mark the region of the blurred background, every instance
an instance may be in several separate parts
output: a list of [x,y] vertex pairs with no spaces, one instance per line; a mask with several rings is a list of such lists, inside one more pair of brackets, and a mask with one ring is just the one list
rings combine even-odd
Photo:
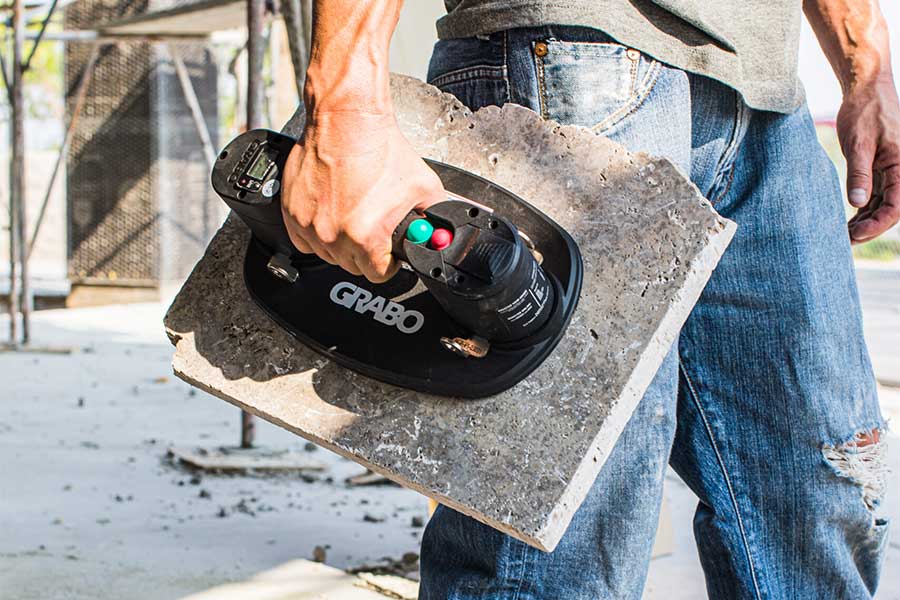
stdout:
[[[416,578],[418,545],[428,509],[424,498],[361,472],[357,466],[263,422],[258,424],[254,445],[271,456],[292,457],[279,470],[233,469],[226,473],[189,466],[183,448],[206,450],[237,446],[241,436],[237,409],[171,378],[171,348],[160,323],[166,307],[227,213],[207,184],[211,157],[248,123],[248,88],[257,85],[262,97],[254,118],[259,125],[279,130],[298,105],[294,62],[304,51],[290,46],[284,19],[308,36],[308,0],[264,4],[253,56],[248,50],[247,8],[244,0],[27,0],[22,4],[23,58],[29,61],[21,83],[22,160],[13,160],[11,94],[0,93],[0,338],[5,340],[11,324],[5,310],[11,285],[20,285],[10,274],[10,207],[20,183],[25,226],[22,247],[28,258],[28,344],[21,344],[22,322],[14,346],[0,354],[0,454],[5,460],[0,495],[0,598],[306,598],[290,585],[320,577],[352,590],[333,597],[357,598],[358,570]],[[900,227],[854,249],[870,347],[886,416],[900,415]],[[671,473],[646,598],[695,598],[705,596],[690,524],[696,498]],[[808,26],[804,24],[799,69],[822,142],[843,177],[845,168],[834,129],[841,91]],[[441,0],[407,0],[392,46],[391,69],[424,79],[437,19],[444,11]],[[7,93],[12,85],[12,4],[1,5]],[[895,71],[900,58],[900,3],[881,1],[892,31]],[[888,568],[879,598],[900,598],[900,574]],[[309,559],[341,570],[311,572],[293,559]],[[892,542],[887,563],[900,561],[900,544]],[[900,470],[900,454],[895,443],[890,457],[895,472]],[[25,165],[17,184],[7,165]],[[886,511],[896,515],[900,502],[895,496]],[[249,81],[248,62],[258,67]],[[395,589],[392,598],[414,593]],[[247,587],[220,588],[231,581]]]

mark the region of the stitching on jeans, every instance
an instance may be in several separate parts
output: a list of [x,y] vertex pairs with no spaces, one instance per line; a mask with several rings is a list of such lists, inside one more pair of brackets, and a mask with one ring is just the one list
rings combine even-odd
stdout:
[[518,584],[513,597],[512,600],[519,600],[523,591],[523,586],[524,588],[528,564],[529,564],[528,557],[529,550],[527,545],[519,540],[518,544],[521,550],[520,555],[520,570],[518,580]]
[[534,43],[532,43],[532,53],[535,58],[536,69],[537,73],[538,87],[539,105],[541,116],[544,120],[549,119],[547,111],[547,104],[543,58],[533,53]]
[[727,173],[722,171],[723,166],[730,161],[730,165],[727,172],[728,178],[723,190],[717,194],[715,200],[711,201],[713,205],[717,204],[729,191],[734,179],[735,167],[740,146],[739,141],[740,134],[744,127],[744,123],[746,112],[745,106],[740,95],[733,91],[735,99],[735,114],[732,134],[726,147],[721,156],[716,168],[716,176],[713,186],[710,190],[711,193],[721,186],[723,177]]
[[503,66],[505,85],[505,96],[504,103],[511,102],[511,86],[509,74],[508,53],[508,30],[503,30]]
[[[661,64],[655,61],[650,66],[647,75],[636,92],[632,96],[624,105],[609,115],[600,122],[591,128],[592,132],[599,134],[607,131],[637,111],[643,104],[655,86],[658,80],[657,76],[661,71]],[[652,76],[652,79],[649,84],[647,82]]]
[[735,100],[735,115],[733,121],[733,128],[728,142],[720,157],[715,169],[715,174],[714,185],[718,183],[722,174],[722,169],[729,155],[736,138],[739,127],[740,115],[739,102],[739,98],[737,93],[733,91],[730,93],[734,94]]
[[633,95],[624,105],[606,117],[599,123],[590,128],[593,133],[600,134],[604,133],[637,111],[641,107],[657,84],[662,68],[661,63],[654,61],[651,64],[647,74],[642,82],[638,92]]
[[[502,567],[502,574],[500,569],[498,569],[497,577],[502,581],[509,581],[510,563],[508,557],[500,562],[500,567]],[[511,542],[509,538],[511,536],[505,536],[502,540],[502,544],[500,552],[500,556],[506,556],[504,553],[506,552]],[[482,591],[477,588],[476,582],[472,582],[471,587],[473,592]]]
[[[629,58],[631,60],[630,79],[631,79],[630,84],[631,89],[632,97],[637,93],[637,85],[638,67],[640,60],[640,54],[637,59]],[[626,50],[626,55],[629,50]]]
[[703,422],[709,440],[726,483],[738,523],[745,552],[750,568],[751,577],[753,582],[757,600],[761,600],[761,596],[749,543],[730,477],[721,454],[715,440],[710,426],[692,381],[681,358],[679,358],[679,369],[686,382],[691,396]]
[[431,84],[437,87],[479,79],[506,80],[506,66],[488,65],[475,65],[447,72],[438,76],[431,80]]
[[729,192],[734,180],[734,178],[736,167],[736,155],[734,162],[733,160],[729,172],[729,176],[724,189],[722,191],[715,199],[710,202],[715,207],[725,196]]

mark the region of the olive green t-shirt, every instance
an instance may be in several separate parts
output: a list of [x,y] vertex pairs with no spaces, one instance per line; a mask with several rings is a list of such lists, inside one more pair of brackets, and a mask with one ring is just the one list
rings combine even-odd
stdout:
[[441,39],[473,36],[518,27],[559,24],[585,26],[601,30],[621,43],[637,49],[667,64],[721,81],[740,92],[747,104],[753,108],[788,113],[796,109],[805,98],[797,73],[801,0],[444,0],[449,13],[438,21],[438,34]]

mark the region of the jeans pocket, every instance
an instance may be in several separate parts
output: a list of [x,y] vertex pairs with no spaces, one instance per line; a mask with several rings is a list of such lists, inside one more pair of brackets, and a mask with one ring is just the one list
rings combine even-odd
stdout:
[[506,64],[506,45],[504,33],[483,37],[457,38],[438,41],[435,46],[428,69],[428,82],[446,92],[453,94],[464,104],[473,111],[487,105],[501,105],[509,101],[509,82]]
[[454,95],[465,105],[473,111],[488,105],[501,105],[507,102],[509,98],[509,86],[506,67],[501,65],[486,65],[471,66],[447,72],[433,78],[428,82],[443,91]]
[[538,81],[542,117],[564,124],[573,124],[591,128],[599,134],[607,131],[635,112],[650,93],[661,71],[661,64],[636,50],[614,42],[567,42],[552,39],[533,43],[533,53]]

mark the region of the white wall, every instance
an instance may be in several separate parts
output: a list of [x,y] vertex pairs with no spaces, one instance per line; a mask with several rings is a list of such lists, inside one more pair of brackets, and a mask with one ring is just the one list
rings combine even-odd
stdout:
[[437,38],[436,34],[435,23],[438,18],[446,12],[442,0],[406,0],[401,15],[400,22],[392,40],[391,53],[391,67],[392,71],[413,76],[425,80],[427,68],[433,45]]
[[[436,38],[434,22],[444,13],[443,0],[406,0],[399,26],[394,36],[391,51],[391,70],[424,79],[432,47]],[[808,100],[812,114],[818,119],[834,119],[840,103],[840,89],[829,65],[823,55],[808,24],[804,21],[800,45],[800,75],[807,90]],[[900,0],[881,0],[882,10],[888,22],[892,36],[891,40],[894,70],[900,78]]]

